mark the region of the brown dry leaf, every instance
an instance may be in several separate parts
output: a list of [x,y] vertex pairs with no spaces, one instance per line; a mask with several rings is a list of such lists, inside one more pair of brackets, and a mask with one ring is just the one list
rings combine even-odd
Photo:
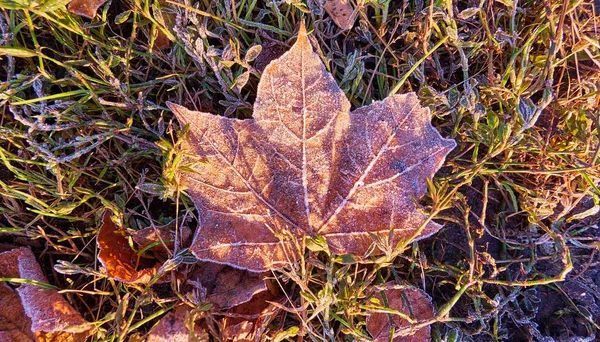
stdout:
[[[453,140],[443,139],[430,123],[432,113],[426,108],[422,108],[415,94],[395,95],[350,112],[350,103],[313,50],[303,24],[296,43],[287,53],[267,66],[260,81],[252,119],[240,120],[191,111],[177,104],[167,103],[182,125],[191,125],[182,147],[188,151],[185,160],[193,165],[193,171],[183,172],[182,180],[200,215],[199,226],[190,250],[201,260],[228,264],[238,268],[259,272],[289,264],[297,254],[287,236],[322,235],[334,253],[364,255],[372,245],[374,234],[386,239],[394,227],[394,244],[402,238],[407,239],[427,220],[427,216],[419,212],[415,201],[426,192],[426,182],[442,164],[446,155],[456,146]],[[418,238],[429,236],[442,228],[438,223],[428,222]]]
[[[167,48],[171,45],[172,40],[175,37],[171,34],[167,35],[166,33],[156,27],[152,28],[158,32],[154,41],[154,47],[160,50]],[[166,27],[168,28],[173,26],[175,22],[175,17],[176,17],[173,13],[169,13],[161,12],[160,15]],[[164,7],[168,5],[165,0],[159,0],[160,5],[162,6],[161,11]],[[156,18],[156,13],[154,13],[154,14]]]
[[325,6],[324,6],[326,11],[332,18],[335,24],[343,30],[347,30],[352,28],[356,17],[354,10],[352,6],[348,0],[327,0]]
[[220,264],[212,263],[202,263],[197,271],[192,275],[187,277],[189,283],[203,291],[205,296],[204,300],[213,304],[220,309],[228,309],[250,301],[254,295],[268,290],[263,274],[259,274],[237,269]]
[[188,307],[184,306],[180,306],[163,317],[160,320],[157,325],[152,328],[145,342],[177,342],[200,341],[204,341],[208,340],[208,334],[199,327],[198,325],[194,324],[194,334],[192,335],[186,325],[190,311]]
[[[430,296],[423,291],[415,287],[409,286],[400,286],[396,285],[392,282],[388,282],[382,288],[378,288],[373,296],[378,299],[382,307],[387,307],[398,311],[408,316],[415,321],[424,321],[434,318],[434,312]],[[410,333],[411,324],[405,319],[398,315],[383,313],[374,313],[367,317],[366,324],[367,329],[372,336],[375,342],[389,342],[392,329],[390,322],[390,317],[392,317],[396,333],[392,341],[397,342],[422,342],[431,340],[431,329],[429,325],[420,329],[410,336],[406,336],[406,333]],[[380,291],[385,293],[386,300],[388,305],[385,305]]]
[[138,283],[143,284],[148,283],[157,271],[157,267],[152,267],[144,268],[138,271],[135,269],[139,262],[139,258],[134,250],[129,246],[125,231],[118,228],[110,218],[111,214],[111,210],[106,210],[104,214],[102,224],[98,232],[97,241],[100,251],[98,255],[98,259],[106,269],[108,276],[123,282],[133,284]]
[[154,42],[154,47],[158,49],[158,50],[162,50],[167,48],[171,45],[171,41],[169,38],[163,31],[159,30],[157,34],[156,38]]
[[170,249],[173,248],[176,235],[175,229],[180,229],[181,234],[180,241],[182,241],[183,245],[187,245],[191,237],[191,229],[186,225],[176,220],[174,220],[164,225],[144,228],[133,233],[132,236],[133,241],[137,244],[139,249],[143,249],[151,245],[154,246],[149,248],[156,252],[166,253],[165,246]]
[[94,19],[98,9],[108,0],[73,0],[68,3],[68,8],[69,12],[77,15],[86,17],[90,19]]
[[[19,285],[14,291],[6,284],[0,283],[0,341],[70,341],[74,342],[85,341],[92,330],[92,326],[55,290],[43,288],[39,286],[24,283]],[[27,248],[17,248],[0,254],[0,277],[29,279],[48,284],[48,280],[44,275],[31,250]]]
[[264,339],[261,338],[271,322],[277,315],[280,311],[280,307],[271,303],[276,300],[278,296],[268,291],[260,293],[253,297],[251,301],[240,305],[233,308],[227,312],[227,316],[222,319],[221,341],[254,341],[259,342]]

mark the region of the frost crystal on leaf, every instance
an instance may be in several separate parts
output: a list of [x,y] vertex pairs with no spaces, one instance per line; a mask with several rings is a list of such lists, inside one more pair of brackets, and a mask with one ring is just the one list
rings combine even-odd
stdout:
[[[350,112],[350,103],[312,48],[303,24],[296,42],[289,51],[266,67],[259,84],[253,119],[239,120],[189,110],[177,104],[167,103],[182,125],[191,125],[184,142],[187,161],[193,163],[192,170],[184,171],[182,180],[199,213],[199,226],[190,249],[199,259],[226,264],[256,272],[284,266],[297,254],[288,237],[323,235],[333,253],[363,255],[370,249],[375,235],[387,237],[393,227],[395,242],[412,235],[428,217],[418,211],[415,201],[426,192],[426,182],[442,164],[446,156],[455,146],[455,141],[443,138],[430,124],[431,115],[428,109],[421,107],[415,94],[395,95]],[[439,224],[429,221],[418,238],[428,236],[439,230]]]

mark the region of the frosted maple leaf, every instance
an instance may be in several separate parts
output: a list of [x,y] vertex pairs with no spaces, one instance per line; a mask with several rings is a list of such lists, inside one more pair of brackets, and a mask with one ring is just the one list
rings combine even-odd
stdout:
[[235,267],[258,272],[280,267],[294,259],[298,252],[289,237],[323,236],[333,253],[363,255],[372,247],[374,236],[389,236],[392,228],[395,242],[412,236],[421,225],[427,223],[418,238],[426,237],[438,231],[441,226],[419,211],[415,201],[426,192],[426,179],[430,179],[456,144],[453,140],[445,139],[432,127],[430,110],[421,107],[415,93],[390,96],[385,99],[352,111],[348,100],[310,45],[305,27],[301,25],[296,42],[289,51],[266,67],[259,84],[252,119],[240,120],[190,110],[174,103],[167,103],[182,125],[191,125],[182,146],[187,151],[185,159],[194,166],[183,173],[182,180],[199,213],[199,225],[190,249],[198,259],[231,265]]

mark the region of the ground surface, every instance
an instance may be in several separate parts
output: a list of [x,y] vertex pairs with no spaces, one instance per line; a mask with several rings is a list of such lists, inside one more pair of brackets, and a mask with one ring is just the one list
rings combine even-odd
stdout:
[[[168,100],[207,112],[241,118],[251,117],[257,82],[265,65],[290,47],[302,17],[306,20],[319,53],[355,108],[386,97],[391,92],[417,92],[422,104],[431,108],[437,130],[458,143],[422,201],[427,206],[444,197],[447,206],[435,219],[446,226],[439,234],[413,245],[391,265],[381,268],[372,282],[380,284],[390,280],[405,281],[430,293],[437,310],[448,309],[450,318],[432,325],[432,334],[435,341],[592,341],[600,338],[600,258],[598,136],[600,97],[600,4],[596,1],[437,1],[425,2],[379,1],[359,2],[353,27],[345,32],[335,25],[319,1],[202,1],[192,4],[116,0],[101,7],[92,20],[67,13],[62,2],[34,3],[0,0],[0,46],[15,48],[0,50],[0,241],[3,246],[31,246],[52,284],[72,291],[67,298],[89,321],[99,323],[98,340],[142,338],[160,317],[147,316],[185,300],[170,283],[150,287],[127,286],[101,276],[95,239],[105,207],[118,214],[130,232],[195,212],[193,206],[174,181],[173,150],[178,128],[165,104]],[[342,273],[354,281],[334,282],[320,268],[313,268],[311,285],[330,289],[330,309],[317,314],[301,330],[305,340],[351,340],[357,337],[343,324],[348,323],[368,337],[361,323],[369,310],[355,306],[343,284],[361,283],[360,272]],[[299,322],[290,314],[278,317],[265,335],[271,338]],[[262,52],[252,61],[244,62],[249,48],[261,44]],[[299,289],[291,285],[284,289],[300,305]],[[331,332],[322,328],[324,314],[331,323]],[[193,272],[195,265],[183,264],[186,272]]]

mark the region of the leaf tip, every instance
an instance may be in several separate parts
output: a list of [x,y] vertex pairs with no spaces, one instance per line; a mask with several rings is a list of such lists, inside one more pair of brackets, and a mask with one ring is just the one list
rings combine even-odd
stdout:
[[304,20],[303,19],[300,23],[300,27],[299,27],[297,39],[296,44],[300,43],[303,44],[308,43],[308,36],[306,28],[306,25]]
[[167,101],[166,104],[168,107],[173,113],[177,119],[178,121],[182,126],[189,122],[189,120],[187,120],[187,114],[189,110],[183,106],[180,105],[172,102]]
[[110,216],[112,215],[112,210],[109,208],[105,208],[105,210],[102,217],[102,222],[103,224],[107,222],[107,220],[110,220]]

